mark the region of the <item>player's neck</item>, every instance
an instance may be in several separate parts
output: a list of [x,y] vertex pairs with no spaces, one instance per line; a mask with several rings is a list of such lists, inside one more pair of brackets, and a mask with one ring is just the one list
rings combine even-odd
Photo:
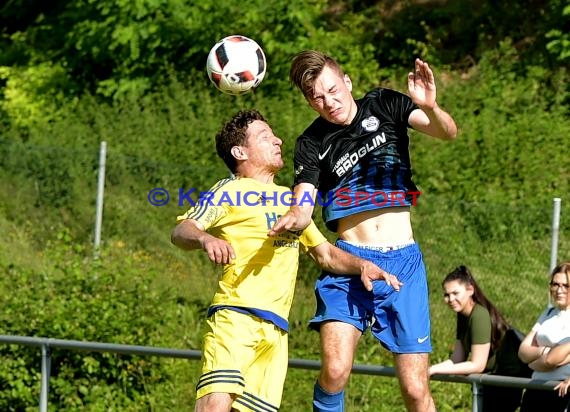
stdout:
[[358,111],[358,106],[355,100],[353,99],[350,106],[348,119],[347,120],[348,123],[345,125],[348,125],[352,123],[356,116]]
[[266,171],[255,171],[257,172],[244,173],[236,175],[240,178],[249,178],[260,182],[266,184],[272,184],[274,181],[274,173],[273,173]]

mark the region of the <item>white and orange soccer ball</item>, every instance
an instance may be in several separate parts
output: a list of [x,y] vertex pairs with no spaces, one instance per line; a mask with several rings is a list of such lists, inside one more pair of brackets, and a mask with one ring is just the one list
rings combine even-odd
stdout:
[[208,76],[214,85],[221,91],[228,94],[237,95],[248,93],[260,85],[266,74],[266,60],[265,55],[261,47],[253,40],[244,36],[238,35],[233,35],[224,38],[216,43],[209,52],[206,65]]

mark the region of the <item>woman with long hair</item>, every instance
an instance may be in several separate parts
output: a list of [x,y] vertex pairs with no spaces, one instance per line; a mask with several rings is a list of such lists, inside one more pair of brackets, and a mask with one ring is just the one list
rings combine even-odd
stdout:
[[[487,297],[477,283],[470,270],[465,266],[459,266],[446,276],[442,282],[443,296],[445,301],[453,311],[457,313],[456,340],[453,352],[450,358],[442,362],[430,366],[430,375],[439,374],[466,374],[491,372],[495,369],[496,353],[506,332],[509,328],[509,324],[499,311]],[[519,406],[522,390],[515,388],[504,388],[483,385],[483,411],[499,411],[503,412],[514,411]]]

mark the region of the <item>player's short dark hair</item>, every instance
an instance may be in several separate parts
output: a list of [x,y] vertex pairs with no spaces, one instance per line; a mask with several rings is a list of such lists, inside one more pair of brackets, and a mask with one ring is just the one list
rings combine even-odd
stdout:
[[325,67],[331,68],[339,73],[339,75],[344,76],[344,72],[338,63],[331,57],[321,52],[313,50],[304,50],[293,57],[289,75],[290,81],[302,92],[305,97],[310,97],[313,92],[316,79],[321,73]]
[[221,158],[232,173],[236,173],[237,162],[231,151],[232,147],[244,145],[247,136],[246,133],[248,128],[251,123],[257,120],[266,121],[264,117],[255,109],[249,110],[241,110],[234,115],[228,122],[224,124],[222,128],[215,137],[217,154]]

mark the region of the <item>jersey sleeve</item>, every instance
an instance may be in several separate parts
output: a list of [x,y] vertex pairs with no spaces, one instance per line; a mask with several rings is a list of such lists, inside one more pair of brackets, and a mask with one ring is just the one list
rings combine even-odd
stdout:
[[303,230],[299,238],[300,242],[303,247],[302,252],[305,253],[310,249],[315,247],[327,241],[326,237],[323,235],[312,219],[311,222],[307,228]]
[[395,122],[406,126],[407,127],[411,127],[408,121],[410,114],[415,110],[420,108],[411,100],[409,96],[394,90],[388,89],[384,89],[380,95],[380,104],[385,106],[385,107],[391,114]]
[[192,219],[198,222],[207,230],[210,228],[215,227],[220,220],[228,213],[228,202],[221,201],[222,196],[227,195],[227,191],[228,183],[233,179],[224,179],[219,181],[206,192],[201,192],[199,198],[191,208],[184,214],[177,217],[177,224],[187,219]]
[[300,183],[308,183],[313,184],[316,188],[318,185],[320,172],[319,161],[319,154],[320,142],[304,134],[296,140],[294,156],[294,171],[295,175],[294,180],[294,186]]
[[492,326],[489,312],[482,306],[477,308],[479,310],[474,310],[474,313],[472,314],[471,329],[470,331],[472,339],[471,340],[472,344],[485,344],[491,342],[491,330]]

